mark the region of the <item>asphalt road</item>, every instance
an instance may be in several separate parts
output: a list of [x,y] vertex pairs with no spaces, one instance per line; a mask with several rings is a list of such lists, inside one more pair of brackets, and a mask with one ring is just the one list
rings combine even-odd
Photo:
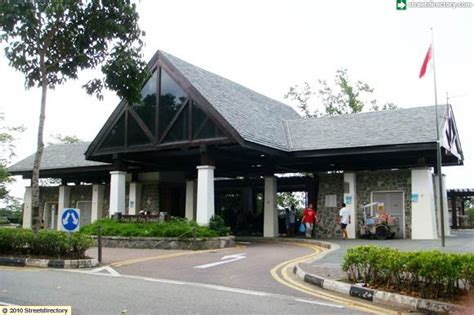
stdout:
[[109,276],[103,275],[50,270],[32,270],[5,268],[0,270],[0,303],[7,303],[19,305],[71,305],[73,314],[222,314],[307,314],[315,313],[324,314],[363,314],[332,303],[281,295],[276,295],[263,292],[240,290],[224,287],[192,283],[164,281],[138,278],[131,276]]
[[[104,259],[106,266],[92,270],[68,271],[61,270],[0,267],[0,304],[5,303],[21,305],[71,305],[74,314],[172,314],[181,313],[206,314],[210,313],[227,314],[306,314],[310,312],[321,314],[346,314],[393,313],[393,310],[378,307],[347,297],[329,293],[310,285],[302,283],[291,274],[292,264],[299,262],[304,258],[316,257],[322,249],[313,245],[270,242],[253,242],[249,244],[241,244],[235,248],[205,251],[175,251],[153,250],[104,249]],[[90,254],[96,253],[93,249]]]
[[[219,285],[249,290],[256,290],[280,294],[291,294],[303,297],[307,296],[276,282],[270,272],[273,267],[284,261],[309,254],[314,251],[304,247],[281,243],[254,243],[233,249],[224,251],[214,251],[185,256],[174,257],[167,259],[160,259],[134,263],[129,265],[113,266],[115,270],[121,274],[144,276]],[[201,269],[195,267],[222,261],[222,258],[230,255],[240,255],[244,258],[228,263]]]

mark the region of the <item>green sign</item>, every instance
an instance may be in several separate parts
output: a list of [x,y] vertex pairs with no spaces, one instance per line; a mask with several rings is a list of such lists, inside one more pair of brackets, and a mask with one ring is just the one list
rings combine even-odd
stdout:
[[406,10],[407,8],[406,0],[396,0],[396,9],[399,10]]

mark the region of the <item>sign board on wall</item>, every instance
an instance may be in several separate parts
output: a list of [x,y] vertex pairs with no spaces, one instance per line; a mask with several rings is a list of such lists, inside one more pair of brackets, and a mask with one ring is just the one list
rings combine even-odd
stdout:
[[345,204],[347,205],[351,205],[352,203],[353,197],[350,195],[346,195],[345,198]]
[[325,206],[328,207],[337,207],[337,195],[325,195]]
[[412,193],[411,196],[411,201],[415,203],[417,203],[419,199],[419,194],[417,193]]

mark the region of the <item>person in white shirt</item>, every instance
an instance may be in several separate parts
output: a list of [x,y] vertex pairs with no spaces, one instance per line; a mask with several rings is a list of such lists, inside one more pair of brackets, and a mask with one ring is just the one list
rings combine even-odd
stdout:
[[346,229],[347,225],[351,223],[351,218],[349,209],[346,208],[346,204],[344,203],[341,205],[344,206],[340,209],[339,214],[339,223],[341,227],[343,238],[344,239],[348,239],[347,229],[346,231]]

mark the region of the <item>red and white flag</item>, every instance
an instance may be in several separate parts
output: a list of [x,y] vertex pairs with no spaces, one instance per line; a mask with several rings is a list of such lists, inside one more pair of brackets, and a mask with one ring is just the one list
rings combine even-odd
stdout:
[[425,75],[427,68],[429,61],[430,63],[432,53],[432,49],[431,44],[427,52],[423,62],[422,66],[420,70],[419,78],[421,78]]

